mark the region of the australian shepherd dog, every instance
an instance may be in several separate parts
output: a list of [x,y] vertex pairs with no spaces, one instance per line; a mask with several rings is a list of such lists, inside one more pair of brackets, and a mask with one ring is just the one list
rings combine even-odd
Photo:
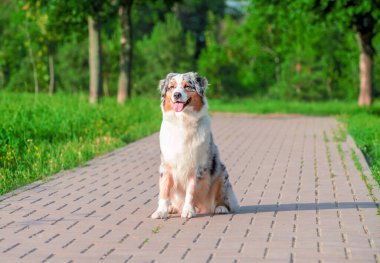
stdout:
[[239,205],[228,178],[228,174],[225,165],[221,162],[218,149],[213,140],[210,118],[207,112],[208,107],[205,93],[208,83],[206,79],[193,72],[183,74],[169,73],[159,84],[162,99],[161,106],[163,117],[160,133],[161,163],[159,169],[160,173],[159,186],[159,198],[157,210],[152,214],[151,218],[167,218],[168,214],[181,213],[182,218],[191,218],[198,214],[222,214],[236,211]]

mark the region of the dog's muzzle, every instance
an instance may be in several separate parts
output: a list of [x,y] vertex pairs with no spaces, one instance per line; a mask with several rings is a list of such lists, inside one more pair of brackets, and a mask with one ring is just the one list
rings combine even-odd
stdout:
[[190,97],[186,102],[179,101],[175,101],[173,104],[173,109],[174,107],[175,112],[179,112],[183,111],[184,108],[190,103],[191,99]]

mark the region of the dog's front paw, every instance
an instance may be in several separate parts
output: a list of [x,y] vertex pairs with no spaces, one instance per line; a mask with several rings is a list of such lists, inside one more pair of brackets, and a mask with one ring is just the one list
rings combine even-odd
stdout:
[[182,211],[181,216],[183,218],[191,218],[195,216],[196,214],[194,207],[190,205],[185,205]]
[[151,215],[151,218],[156,219],[164,219],[168,218],[168,210],[170,202],[168,200],[160,199],[158,203],[158,207],[156,211]]
[[224,206],[217,206],[215,209],[215,214],[228,214],[229,212],[228,208]]
[[165,210],[157,209],[151,216],[151,218],[156,219],[164,219],[168,218],[168,213],[167,209],[165,212]]

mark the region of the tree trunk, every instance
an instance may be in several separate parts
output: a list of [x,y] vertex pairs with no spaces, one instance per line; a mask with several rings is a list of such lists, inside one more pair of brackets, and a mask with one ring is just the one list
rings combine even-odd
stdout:
[[49,86],[49,94],[50,96],[54,94],[52,93],[55,93],[56,84],[55,79],[54,60],[54,43],[50,42],[48,45],[48,49],[49,55],[48,53],[49,63],[49,79],[50,77]]
[[108,73],[106,74],[104,74],[103,79],[103,93],[104,91],[103,95],[106,97],[109,97],[109,82]]
[[[372,88],[373,66],[373,61],[374,49],[372,45],[372,40],[374,35],[372,30],[356,30],[356,34],[360,49],[359,67],[360,71],[360,92],[358,102],[359,106],[370,106],[372,102]],[[356,27],[357,29],[361,29],[360,27]]]
[[97,103],[102,94],[102,60],[101,53],[100,22],[99,18],[89,16],[88,19],[89,41],[89,56],[90,78],[90,84],[89,89],[90,93],[90,97],[89,99],[90,103]]
[[120,57],[120,69],[118,83],[118,96],[117,100],[120,104],[124,103],[126,99],[131,97],[131,81],[132,51],[133,47],[132,38],[132,32],[131,11],[133,0],[123,0],[119,8],[119,16],[121,25],[122,33],[120,41],[121,42]]
[[372,65],[373,57],[368,54],[364,52],[360,52],[360,93],[358,101],[359,106],[367,106],[371,105],[372,101]]

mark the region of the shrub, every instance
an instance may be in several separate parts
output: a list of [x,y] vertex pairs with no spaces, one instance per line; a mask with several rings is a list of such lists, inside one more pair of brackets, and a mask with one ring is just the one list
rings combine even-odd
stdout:
[[156,24],[151,34],[136,43],[135,58],[133,75],[134,91],[138,94],[157,94],[158,81],[166,76],[170,72],[182,72],[193,71],[194,67],[192,62],[195,48],[194,38],[190,32],[184,33],[181,24],[174,15],[170,14],[166,16],[165,22],[160,22]]

